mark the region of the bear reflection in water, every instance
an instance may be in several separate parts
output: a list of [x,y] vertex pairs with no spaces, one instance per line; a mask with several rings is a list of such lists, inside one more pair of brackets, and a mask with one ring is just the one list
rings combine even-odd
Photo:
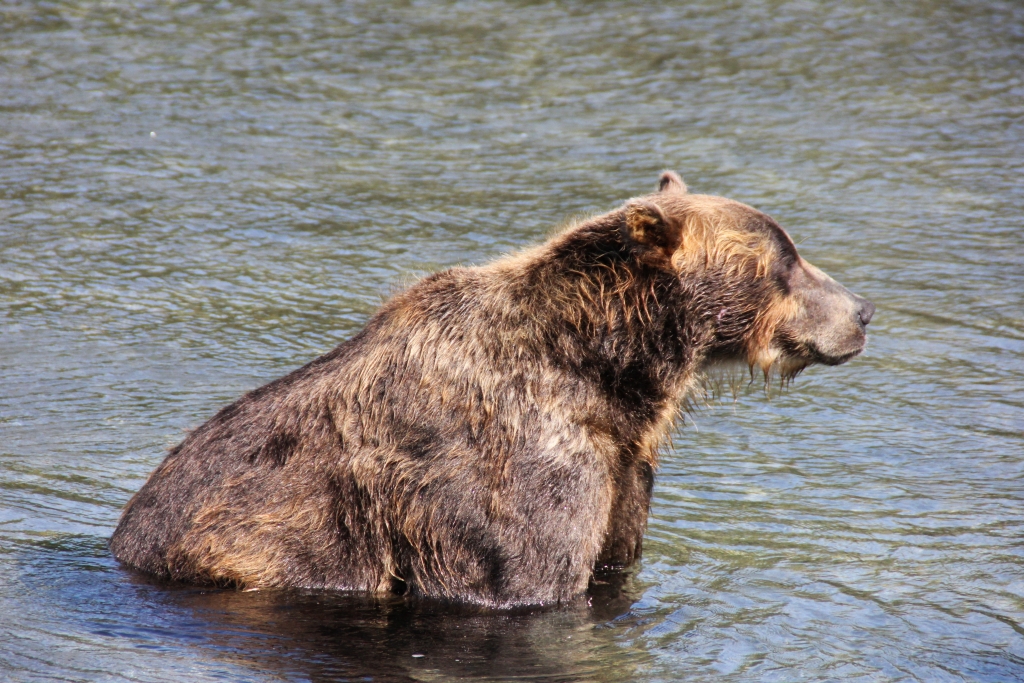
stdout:
[[578,223],[543,245],[481,267],[451,269],[428,277],[388,301],[356,336],[306,366],[237,400],[189,435],[163,462],[126,507],[110,545],[124,565],[176,581],[254,589],[284,587],[414,595],[502,608],[568,602],[585,592],[595,572],[629,567],[640,557],[659,446],[686,397],[713,364],[736,361],[789,379],[810,364],[840,365],[862,351],[874,307],[801,258],[787,233],[769,216],[729,199],[691,194],[677,175],[666,171],[656,192],[629,201],[610,213]]
[[182,615],[187,621],[178,630],[187,633],[189,645],[207,653],[203,657],[245,667],[267,674],[312,681],[365,680],[394,682],[466,679],[592,680],[596,674],[602,680],[628,681],[637,679],[635,654],[616,642],[622,631],[604,626],[626,614],[637,595],[630,581],[623,593],[618,582],[595,584],[588,595],[555,608],[522,608],[498,611],[476,605],[410,597],[365,595],[327,591],[273,590],[249,592],[214,590],[156,584],[153,591],[143,588],[161,613]]

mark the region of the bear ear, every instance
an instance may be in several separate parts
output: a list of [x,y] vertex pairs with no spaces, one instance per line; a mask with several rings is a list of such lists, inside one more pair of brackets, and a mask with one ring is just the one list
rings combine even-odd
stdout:
[[666,192],[687,193],[687,187],[681,177],[676,173],[667,169],[660,175],[658,192]]
[[629,202],[625,209],[625,221],[628,234],[635,241],[662,252],[664,256],[670,258],[679,247],[681,242],[681,227],[677,222],[667,217],[660,207],[648,201],[637,199]]

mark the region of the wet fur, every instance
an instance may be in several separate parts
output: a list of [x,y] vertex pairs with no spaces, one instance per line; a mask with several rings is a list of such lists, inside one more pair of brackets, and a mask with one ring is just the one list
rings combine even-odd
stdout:
[[[675,174],[664,174],[660,192],[633,200],[617,211],[574,225],[542,246],[479,268],[455,268],[430,276],[389,300],[358,335],[306,366],[239,399],[189,435],[165,460],[126,507],[110,547],[127,566],[173,580],[251,588],[292,586],[426,595],[501,607],[563,601],[584,592],[596,567],[627,567],[640,557],[659,445],[670,429],[681,403],[712,362],[734,358],[766,371],[781,365],[779,325],[793,314],[793,304],[777,274],[796,256],[786,234],[764,215],[729,200],[688,194]],[[807,363],[787,360],[782,372],[791,375]]]

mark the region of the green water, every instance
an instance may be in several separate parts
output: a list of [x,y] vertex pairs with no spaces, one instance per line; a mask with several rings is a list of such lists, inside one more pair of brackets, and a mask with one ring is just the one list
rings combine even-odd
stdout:
[[[1024,8],[1016,2],[700,2],[692,4],[586,3],[95,2],[56,1],[0,5],[0,679],[15,681],[543,680],[548,681],[1024,681]],[[767,211],[789,229],[804,256],[877,305],[868,352],[845,367],[812,369],[770,402],[757,390],[695,412],[663,456],[642,564],[623,588],[593,595],[590,606],[523,614],[476,614],[442,606],[318,594],[212,592],[154,585],[119,568],[105,548],[121,508],[172,444],[238,395],[305,363],[355,333],[389,292],[430,271],[460,263],[479,263],[540,240],[570,216],[604,211],[652,188],[662,168],[678,169],[694,191],[725,195]]]

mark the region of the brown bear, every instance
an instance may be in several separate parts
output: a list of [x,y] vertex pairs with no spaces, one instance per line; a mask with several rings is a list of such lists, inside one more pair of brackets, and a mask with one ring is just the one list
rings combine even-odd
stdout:
[[788,379],[810,364],[838,365],[861,353],[874,307],[801,258],[789,236],[773,219],[755,209],[724,198],[690,194],[678,175],[665,172],[657,192],[630,201],[610,213],[579,223],[540,246],[480,267],[453,268],[430,276],[389,300],[357,335],[311,363],[229,404],[175,447],[128,504],[109,544],[123,564],[171,580],[246,588],[297,587],[409,594],[501,607],[562,602],[584,593],[596,569],[627,567],[640,557],[659,446],[685,397],[714,363],[737,360]]

